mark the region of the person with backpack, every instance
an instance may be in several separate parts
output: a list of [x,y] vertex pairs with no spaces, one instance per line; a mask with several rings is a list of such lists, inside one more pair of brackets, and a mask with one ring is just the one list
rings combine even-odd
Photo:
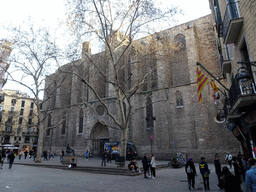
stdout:
[[192,184],[192,188],[195,189],[195,176],[197,176],[196,171],[194,164],[192,160],[192,158],[189,158],[187,163],[185,165],[185,171],[187,175],[188,181],[188,187],[190,191],[191,189],[191,182]]
[[209,183],[209,177],[210,171],[208,167],[208,165],[205,161],[205,158],[203,157],[201,157],[201,162],[199,164],[199,169],[203,179],[205,191],[206,191],[210,190]]

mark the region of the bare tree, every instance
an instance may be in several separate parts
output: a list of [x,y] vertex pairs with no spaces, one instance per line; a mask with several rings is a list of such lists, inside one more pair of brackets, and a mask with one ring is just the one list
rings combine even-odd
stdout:
[[[163,59],[179,48],[179,43],[173,42],[156,32],[156,28],[160,26],[159,21],[163,22],[172,18],[179,10],[175,7],[167,8],[159,7],[157,2],[150,0],[120,1],[112,0],[92,0],[88,1],[78,0],[70,0],[67,5],[68,15],[68,25],[72,32],[78,37],[81,43],[81,39],[93,39],[104,51],[96,55],[92,55],[90,49],[90,43],[86,41],[83,45],[83,59],[73,65],[79,67],[85,63],[88,63],[86,71],[87,76],[78,72],[74,71],[61,70],[62,73],[68,73],[80,78],[83,83],[88,87],[95,97],[105,108],[109,117],[110,117],[121,132],[121,155],[126,157],[127,134],[128,126],[132,115],[140,109],[135,109],[131,101],[133,96],[139,91],[140,92],[157,89],[157,73],[164,73],[164,70],[156,72],[157,68],[156,60]],[[118,109],[117,115],[111,110],[105,101],[104,97],[106,97],[105,88],[108,87],[108,97],[112,96],[116,98],[116,105]],[[139,40],[135,40],[136,38],[148,35],[148,36]],[[136,74],[131,72],[136,68]],[[99,84],[108,84],[104,87]],[[167,64],[162,61],[162,65]]]
[[[45,101],[49,100],[55,94],[54,90],[48,93],[48,95],[44,102],[42,100],[43,92],[44,90],[45,78],[56,69],[59,67],[59,58],[61,58],[61,51],[56,44],[55,39],[51,36],[49,31],[45,28],[35,28],[31,22],[27,27],[23,29],[19,28],[11,28],[10,30],[13,37],[7,40],[12,43],[13,50],[8,62],[11,67],[7,70],[8,80],[23,87],[32,98],[36,107],[37,111],[34,115],[36,115],[36,119],[34,120],[38,129],[37,157],[37,162],[41,162],[41,158],[43,142],[43,136],[45,131],[43,128],[43,122],[52,111],[42,111],[41,105],[43,105]],[[63,79],[59,79],[59,81],[63,81]],[[47,86],[45,89],[48,90]],[[52,85],[47,85],[49,87]]]

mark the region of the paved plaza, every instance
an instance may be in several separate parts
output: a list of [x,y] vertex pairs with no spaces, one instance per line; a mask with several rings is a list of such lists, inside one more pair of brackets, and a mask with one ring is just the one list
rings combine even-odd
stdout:
[[[124,191],[130,192],[134,191],[151,192],[149,191],[160,192],[167,192],[165,191],[180,192],[188,191],[186,175],[183,168],[176,169],[168,168],[163,168],[156,171],[156,179],[147,179],[143,178],[143,174],[136,176],[124,176],[108,174],[99,174],[83,172],[80,172],[68,169],[64,170],[35,166],[28,166],[20,164],[26,162],[27,164],[34,163],[32,159],[20,160],[16,159],[12,169],[8,169],[8,164],[5,162],[3,169],[0,170],[0,192],[71,192],[90,191],[94,192],[103,191],[115,192]],[[220,191],[216,185],[218,183],[213,164],[208,164],[211,171],[210,178],[210,187],[212,192]],[[78,166],[81,165],[100,166],[101,160],[99,159],[94,159],[87,161],[83,158],[79,157],[78,160]],[[204,191],[202,181],[201,174],[196,179],[196,191]],[[49,161],[42,161],[42,164],[60,164],[58,157]],[[112,163],[107,163],[107,167],[116,167],[113,161]],[[168,163],[167,161],[157,161],[157,164]],[[195,164],[198,172],[198,163]],[[139,160],[139,165],[141,165],[141,161]]]

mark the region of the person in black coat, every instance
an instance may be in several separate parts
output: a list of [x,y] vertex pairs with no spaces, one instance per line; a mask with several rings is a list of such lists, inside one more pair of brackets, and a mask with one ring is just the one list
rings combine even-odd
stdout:
[[219,161],[219,157],[217,154],[215,157],[214,163],[215,169],[216,175],[217,173],[218,182],[218,186],[220,186],[221,180],[220,181],[221,175],[221,165]]
[[6,157],[6,153],[4,148],[2,148],[1,159],[1,170],[3,166],[3,163]]
[[221,178],[223,187],[225,190],[225,192],[241,192],[241,190],[239,182],[237,182],[237,178],[229,171],[228,167],[224,166],[222,170],[222,174]]
[[192,160],[192,158],[189,158],[187,163],[185,165],[185,171],[187,175],[188,181],[188,187],[190,191],[191,189],[191,181],[192,183],[192,188],[195,189],[194,186],[195,188],[195,176],[197,176],[196,171],[194,164]]
[[27,158],[27,154],[28,154],[27,150],[24,152],[25,156],[25,160]]
[[144,173],[144,178],[148,178],[146,175],[146,174],[149,170],[149,162],[145,153],[143,160],[142,158],[142,162]]
[[101,166],[104,166],[102,165],[106,166],[106,162],[107,154],[106,149],[102,154],[102,161]]
[[241,176],[242,174],[242,168],[239,164],[238,161],[239,160],[235,157],[232,158],[233,161],[234,171],[236,179],[236,182],[240,183],[239,184],[240,189],[241,189],[240,185],[242,182]]
[[9,169],[13,168],[12,167],[12,165],[14,161],[15,157],[13,152],[13,150],[9,156],[8,155],[9,161]]

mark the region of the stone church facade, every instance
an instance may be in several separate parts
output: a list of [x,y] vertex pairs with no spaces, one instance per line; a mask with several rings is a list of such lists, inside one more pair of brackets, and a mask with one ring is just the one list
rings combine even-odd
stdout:
[[[189,157],[193,157],[195,161],[199,161],[200,156],[204,156],[211,161],[217,152],[223,159],[227,152],[237,154],[240,147],[228,129],[222,124],[215,122],[214,117],[219,111],[223,97],[219,100],[216,106],[213,101],[211,84],[207,84],[202,91],[203,103],[198,103],[196,77],[196,62],[199,62],[225,85],[225,80],[221,75],[216,34],[211,15],[209,15],[157,33],[159,39],[168,39],[179,44],[179,49],[160,60],[151,60],[155,70],[150,77],[151,81],[143,83],[131,99],[131,104],[136,111],[129,120],[128,141],[136,145],[139,157],[153,152],[157,159],[163,159],[170,160],[173,153],[182,153]],[[116,125],[108,115],[103,105],[96,99],[94,94],[88,87],[83,84],[78,76],[84,77],[91,83],[96,85],[96,91],[114,116],[118,110],[113,92],[100,75],[92,72],[88,58],[82,57],[81,59],[63,66],[53,74],[47,77],[46,82],[45,96],[47,100],[43,106],[44,111],[50,112],[45,120],[44,149],[57,154],[69,144],[75,151],[77,155],[83,156],[86,150],[91,150],[95,156],[99,155],[103,147],[104,142],[120,141],[121,134]],[[126,68],[120,73],[120,77],[133,74],[126,86],[132,86],[137,79],[137,75],[148,69],[142,67],[138,64]],[[94,61],[100,63],[101,69],[107,72],[109,63],[104,57],[104,51],[90,56]],[[137,55],[130,52],[125,58],[131,63],[136,59]],[[83,52],[91,52],[89,43],[83,43]],[[132,42],[138,44],[147,42],[147,37]],[[159,47],[156,54],[161,55],[164,51]],[[60,73],[66,69],[79,75],[69,73]],[[84,63],[77,68],[72,67],[78,62]],[[59,82],[62,77],[61,87]]]

